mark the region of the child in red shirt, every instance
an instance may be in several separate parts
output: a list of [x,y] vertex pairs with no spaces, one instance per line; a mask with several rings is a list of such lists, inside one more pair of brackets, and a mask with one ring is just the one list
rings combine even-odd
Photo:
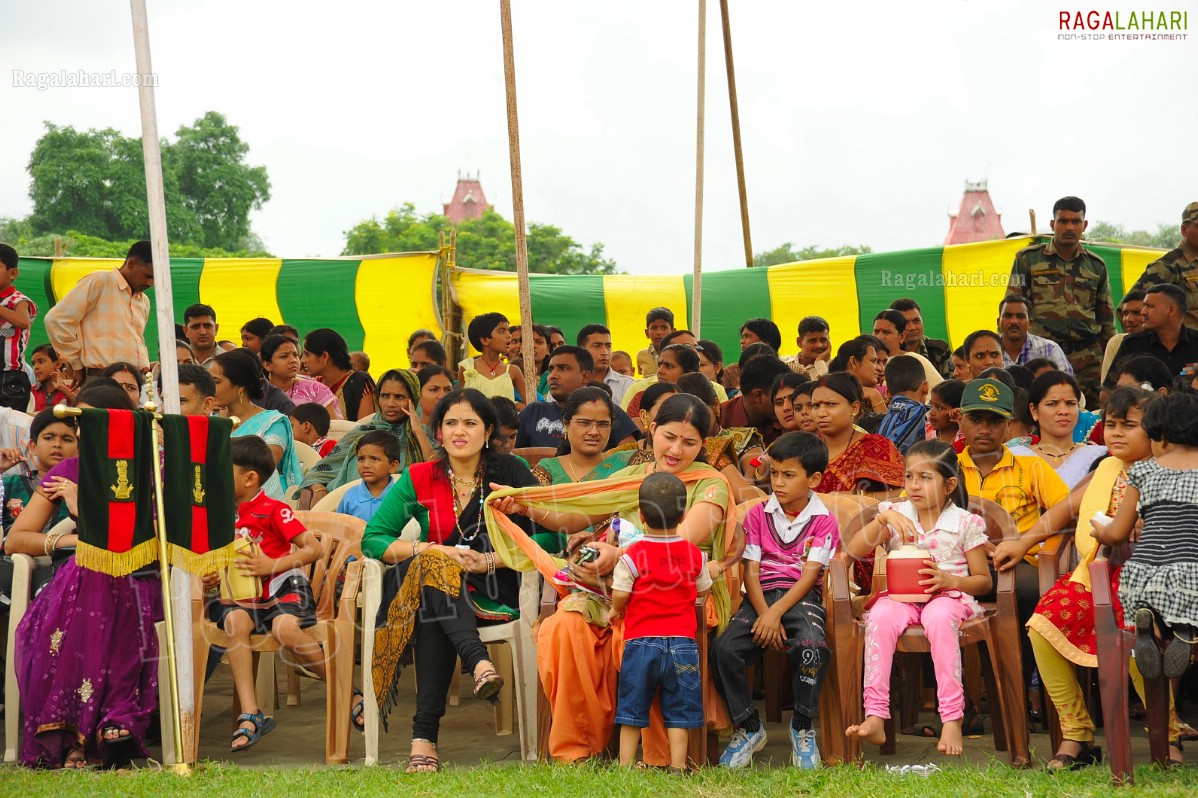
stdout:
[[273,717],[266,718],[257,703],[250,638],[251,634],[270,634],[300,664],[324,679],[319,645],[304,629],[316,624],[315,603],[311,588],[301,568],[321,557],[321,543],[297,520],[288,505],[269,497],[260,489],[275,471],[274,456],[265,442],[254,435],[231,440],[235,493],[239,506],[236,534],[253,540],[260,552],[250,555],[242,553],[233,566],[250,576],[263,577],[263,593],[252,602],[214,604],[213,620],[223,627],[228,639],[227,653],[239,702],[244,712],[239,717],[240,726],[232,735],[231,750],[235,752],[250,748],[276,726]]
[[620,727],[620,765],[631,765],[640,739],[640,730],[649,725],[649,709],[655,694],[660,692],[661,708],[670,748],[672,772],[686,770],[688,729],[704,727],[704,722],[697,643],[696,599],[712,588],[704,553],[676,532],[686,510],[687,494],[685,484],[671,473],[653,473],[643,480],[639,493],[640,515],[645,525],[645,536],[627,548],[613,572],[611,620],[624,615],[624,649],[615,722]]

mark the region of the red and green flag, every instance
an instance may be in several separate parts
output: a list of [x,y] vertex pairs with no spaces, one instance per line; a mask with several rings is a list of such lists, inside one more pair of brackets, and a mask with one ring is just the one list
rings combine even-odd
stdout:
[[76,562],[82,567],[114,576],[124,576],[158,559],[155,531],[153,469],[157,463],[151,436],[152,413],[144,411],[84,409],[80,418],[78,514]]
[[205,416],[163,415],[160,422],[164,435],[164,514],[171,563],[194,573],[205,574],[231,563],[234,557],[233,544],[237,507],[234,492],[230,438],[233,427],[229,419]]

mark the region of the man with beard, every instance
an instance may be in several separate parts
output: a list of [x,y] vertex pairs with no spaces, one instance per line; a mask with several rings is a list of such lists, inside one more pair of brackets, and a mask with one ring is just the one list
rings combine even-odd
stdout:
[[1000,315],[997,321],[999,333],[1002,339],[1003,366],[1007,367],[1013,364],[1024,365],[1031,360],[1043,358],[1051,361],[1058,370],[1073,375],[1073,369],[1060,346],[1052,341],[1029,332],[1030,322],[1030,303],[1025,297],[1013,294],[1004,298],[1000,305]]

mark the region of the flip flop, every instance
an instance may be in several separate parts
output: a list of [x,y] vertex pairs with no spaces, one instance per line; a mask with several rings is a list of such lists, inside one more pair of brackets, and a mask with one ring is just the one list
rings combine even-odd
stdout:
[[[253,731],[246,728],[239,728],[233,732],[230,745],[231,752],[241,752],[253,747],[267,734],[275,728],[276,723],[273,717],[265,717],[260,709],[257,713],[243,713],[238,718],[238,723],[250,722],[255,727]],[[247,743],[239,747],[233,746],[232,743],[243,737],[247,739]]]
[[131,734],[126,730],[112,724],[102,727],[99,733],[100,741],[109,746],[120,745],[126,744],[133,739]]
[[912,727],[906,727],[899,732],[904,735],[935,739],[939,737],[940,733],[935,727],[930,724],[925,724]]
[[[1051,774],[1059,771],[1072,771],[1097,764],[1102,760],[1101,748],[1090,744],[1085,744],[1081,751],[1076,755],[1062,754],[1057,754],[1049,761],[1047,769]],[[1053,761],[1059,763],[1058,767],[1050,767]]]

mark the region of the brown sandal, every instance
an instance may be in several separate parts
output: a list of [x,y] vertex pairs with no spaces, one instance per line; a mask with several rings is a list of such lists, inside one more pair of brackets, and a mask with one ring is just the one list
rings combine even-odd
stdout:
[[435,773],[441,771],[441,764],[438,757],[432,755],[412,754],[409,757],[406,774],[416,774],[432,772]]
[[492,668],[486,668],[475,679],[473,693],[476,698],[487,700],[494,704],[498,703],[498,695],[504,684],[502,677]]

